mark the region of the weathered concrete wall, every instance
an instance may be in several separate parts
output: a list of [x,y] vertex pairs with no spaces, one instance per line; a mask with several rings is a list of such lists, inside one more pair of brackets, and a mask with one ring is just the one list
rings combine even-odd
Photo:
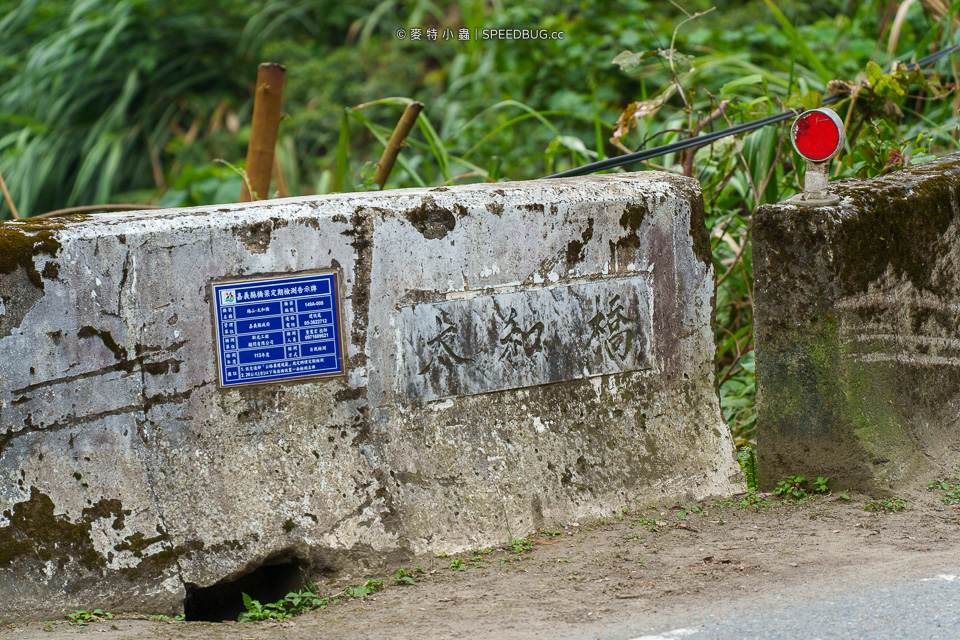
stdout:
[[943,463],[956,463],[950,449],[960,442],[960,240],[957,233],[960,210],[960,154],[872,180],[840,180],[830,188],[841,197],[840,205],[811,209],[784,203],[759,208],[755,216],[755,330],[758,391],[758,463],[761,485],[769,487],[788,474],[831,476],[831,486],[885,493]]
[[[646,172],[627,176],[344,195],[142,214],[109,214],[52,222],[5,223],[0,232],[0,616],[6,619],[98,606],[122,610],[177,612],[189,590],[236,578],[272,557],[298,558],[318,577],[394,568],[415,554],[487,546],[548,525],[614,513],[629,505],[728,492],[741,479],[714,390],[713,271],[697,182]],[[212,278],[333,268],[342,275],[346,376],[277,385],[219,388],[208,294]]]

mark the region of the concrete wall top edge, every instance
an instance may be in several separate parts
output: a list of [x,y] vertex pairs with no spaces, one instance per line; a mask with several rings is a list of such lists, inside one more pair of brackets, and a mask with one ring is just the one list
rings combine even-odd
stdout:
[[875,201],[892,198],[901,200],[906,196],[915,194],[919,191],[940,185],[947,186],[955,182],[960,174],[960,153],[952,153],[925,163],[869,179],[847,178],[831,182],[829,191],[839,196],[841,200],[838,205],[818,207],[810,207],[786,201],[761,205],[755,215],[760,219],[789,212],[808,213],[823,211],[839,214],[838,220],[848,219],[857,215],[863,208],[864,199]]
[[519,206],[569,201],[580,195],[597,201],[620,200],[638,191],[647,196],[700,198],[700,186],[697,180],[663,172],[648,171],[634,173],[498,183],[485,183],[439,187],[331,194],[182,208],[70,215],[51,219],[30,219],[0,222],[0,230],[13,229],[34,233],[38,231],[55,231],[62,237],[91,238],[140,230],[146,232],[172,227],[184,231],[200,228],[224,228],[276,218],[331,218],[339,216],[367,215],[363,210],[376,211],[383,215],[402,214],[406,208],[420,205],[409,201],[431,198],[440,206],[452,206],[455,201],[476,199],[478,203],[492,199],[506,205]]

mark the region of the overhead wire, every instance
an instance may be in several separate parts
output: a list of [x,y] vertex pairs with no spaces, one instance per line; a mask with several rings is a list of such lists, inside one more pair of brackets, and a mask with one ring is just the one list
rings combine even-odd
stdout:
[[[708,133],[695,136],[650,149],[642,150],[592,163],[550,175],[544,178],[556,178],[582,176],[655,158],[692,148],[705,146],[723,138],[748,132],[798,116],[804,109],[792,108],[778,114]],[[907,63],[908,69],[917,70],[926,67],[960,49],[960,42],[912,63]],[[845,98],[845,94],[833,94],[824,98],[823,104],[827,105],[835,103]]]

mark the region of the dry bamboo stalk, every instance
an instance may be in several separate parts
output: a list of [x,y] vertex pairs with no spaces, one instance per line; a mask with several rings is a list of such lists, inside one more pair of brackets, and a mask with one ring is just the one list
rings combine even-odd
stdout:
[[275,150],[281,113],[282,93],[285,67],[275,63],[261,63],[258,68],[258,72],[253,111],[251,136],[247,151],[245,172],[247,177],[243,186],[240,201],[247,202],[268,197]]
[[420,112],[424,108],[424,104],[419,102],[413,102],[407,105],[386,146],[380,160],[377,164],[374,181],[382,190],[395,163],[405,139],[414,125]]
[[11,211],[13,219],[19,219],[18,212],[8,191],[7,187],[3,178],[2,173],[0,173],[0,191],[1,189],[5,200]]

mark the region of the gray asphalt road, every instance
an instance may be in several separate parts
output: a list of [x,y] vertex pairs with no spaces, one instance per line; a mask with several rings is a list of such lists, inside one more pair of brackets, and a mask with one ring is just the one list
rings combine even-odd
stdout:
[[829,640],[960,640],[960,571],[954,566],[951,571],[915,578],[887,586],[855,589],[845,593],[834,593],[822,599],[816,598],[798,604],[787,602],[777,605],[764,604],[751,613],[740,611],[727,615],[715,612],[702,615],[693,614],[687,620],[677,619],[677,624],[671,628],[634,635],[614,634],[602,636],[624,640]]

